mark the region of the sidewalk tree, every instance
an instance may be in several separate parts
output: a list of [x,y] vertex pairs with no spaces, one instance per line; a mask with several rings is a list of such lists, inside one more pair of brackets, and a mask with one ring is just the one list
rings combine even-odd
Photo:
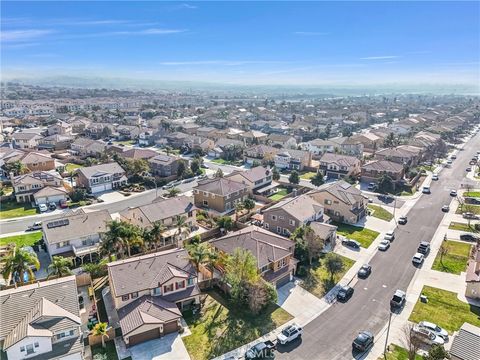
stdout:
[[343,271],[345,266],[342,257],[337,254],[331,252],[327,254],[326,255],[323,261],[327,270],[330,275],[330,280],[333,284],[335,275]]
[[317,187],[323,185],[324,183],[323,175],[319,172],[317,172],[317,174],[313,177],[312,177],[310,181],[313,185]]
[[417,337],[415,335],[414,330],[413,330],[415,325],[411,324],[412,323],[407,323],[403,328],[402,330],[403,334],[403,339],[402,339],[408,355],[408,360],[415,360],[416,356],[417,356],[417,352],[420,348],[422,344],[421,340]]
[[191,171],[195,174],[199,174],[201,168],[200,163],[198,159],[193,159],[190,165],[190,167]]
[[445,267],[443,261],[444,256],[447,256],[450,251],[450,247],[446,240],[445,239],[442,243],[441,247],[439,248],[440,260],[440,264],[441,264],[444,269]]
[[295,185],[299,184],[300,180],[300,178],[298,172],[295,170],[293,170],[290,175],[289,178],[290,185],[291,184],[295,184]]
[[184,161],[183,160],[178,162],[177,175],[178,178],[182,178],[186,170],[186,165]]

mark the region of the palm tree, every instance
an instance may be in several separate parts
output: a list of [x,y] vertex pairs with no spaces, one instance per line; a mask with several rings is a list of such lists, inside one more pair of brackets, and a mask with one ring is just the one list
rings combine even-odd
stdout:
[[176,221],[175,226],[177,229],[177,247],[178,245],[178,237],[180,237],[183,231],[188,234],[190,233],[190,227],[186,220],[187,220],[187,217],[185,216],[179,216]]
[[206,263],[207,263],[210,254],[210,250],[207,243],[193,243],[195,244],[188,245],[187,248],[188,253],[190,261],[192,261],[198,273],[200,270],[200,266]]
[[165,246],[165,239],[163,235],[163,234],[166,229],[165,225],[164,225],[159,221],[155,221],[157,222],[154,222],[152,227],[149,232],[155,244],[155,249],[157,249],[157,246],[161,239],[162,243],[162,246]]
[[237,224],[238,220],[238,213],[242,211],[244,208],[244,204],[240,202],[235,205],[235,221]]
[[176,197],[181,191],[177,188],[171,188],[167,193],[167,197],[172,198],[172,197]]
[[71,259],[69,258],[64,257],[60,256],[53,256],[52,263],[48,266],[49,274],[47,278],[54,277],[60,277],[73,274],[69,267],[71,263]]
[[125,222],[124,223],[124,228],[123,226],[124,231],[123,233],[127,250],[129,258],[131,255],[131,249],[133,246],[137,246],[141,247],[144,243],[142,238],[141,237],[141,230],[139,227],[129,223]]
[[3,265],[3,269],[2,274],[4,279],[8,281],[8,280],[12,275],[14,283],[16,283],[16,275],[18,275],[20,284],[24,285],[24,276],[26,272],[29,276],[29,280],[31,281],[35,280],[35,276],[32,267],[40,270],[40,263],[38,259],[36,254],[27,251],[20,248],[16,245],[1,261]]
[[103,250],[111,256],[112,250],[115,254],[125,256],[125,249],[129,257],[131,256],[131,246],[142,246],[144,243],[141,236],[141,231],[139,227],[122,220],[113,220],[108,225],[108,231],[103,235],[102,246]]
[[100,322],[96,324],[92,330],[94,336],[95,335],[100,335],[102,340],[102,347],[105,348],[105,337],[109,338],[108,333],[108,329],[109,331],[108,324],[105,322]]

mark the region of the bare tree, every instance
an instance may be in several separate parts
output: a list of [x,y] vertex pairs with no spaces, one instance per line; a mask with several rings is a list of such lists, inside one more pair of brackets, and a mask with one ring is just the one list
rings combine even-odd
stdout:
[[414,327],[413,323],[408,323],[404,326],[403,331],[403,341],[404,345],[407,350],[408,354],[408,360],[415,360],[416,355],[418,350],[420,349],[421,343],[420,339],[419,338],[415,336]]
[[444,269],[444,267],[445,267],[443,263],[443,257],[447,255],[450,251],[450,247],[446,240],[443,240],[442,244],[439,250],[440,258],[440,263]]

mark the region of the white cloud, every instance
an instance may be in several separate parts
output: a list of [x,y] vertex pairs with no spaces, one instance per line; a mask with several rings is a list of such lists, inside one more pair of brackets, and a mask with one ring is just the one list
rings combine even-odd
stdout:
[[308,36],[319,36],[328,35],[328,33],[326,32],[321,32],[303,31],[297,31],[293,33],[297,35]]
[[214,65],[235,66],[249,65],[260,64],[275,64],[286,63],[281,61],[275,61],[253,60],[197,60],[199,61],[193,60],[195,61],[166,61],[158,63],[159,65],[168,66],[179,66],[202,65]]
[[362,60],[378,60],[395,59],[401,57],[399,56],[390,55],[388,56],[372,56],[359,58]]
[[54,33],[53,30],[29,29],[23,30],[4,30],[0,32],[0,37],[1,41],[8,42],[19,42],[28,41],[42,37]]
[[181,8],[188,9],[195,9],[199,8],[195,5],[193,5],[185,3],[183,5],[182,3],[179,7]]

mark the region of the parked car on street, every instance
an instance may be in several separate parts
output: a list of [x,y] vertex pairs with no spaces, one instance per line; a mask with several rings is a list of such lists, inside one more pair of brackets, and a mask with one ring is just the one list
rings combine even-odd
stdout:
[[479,237],[472,234],[468,234],[462,234],[460,235],[460,239],[466,241],[470,241],[475,242],[479,240],[480,239]]
[[395,239],[394,230],[390,230],[385,234],[384,238],[385,240],[389,240],[390,242],[394,240]]
[[457,196],[457,191],[453,189],[450,191],[450,196],[454,196],[453,197]]
[[345,246],[356,249],[360,249],[360,243],[356,241],[351,239],[346,239],[346,238],[342,240],[342,244]]
[[440,345],[444,345],[445,341],[441,336],[437,335],[428,329],[418,326],[414,326],[412,330],[413,334],[414,337],[427,344],[431,345],[435,344]]
[[267,341],[261,342],[251,347],[245,354],[245,360],[266,359],[273,359],[275,355],[274,354],[275,345],[272,341],[268,340]]
[[371,332],[367,331],[361,331],[357,336],[352,343],[352,347],[354,351],[359,351],[363,352],[369,349],[374,343],[374,336]]
[[404,291],[400,290],[396,290],[391,300],[390,299],[390,304],[391,308],[399,308],[403,307],[406,301],[406,294]]
[[430,243],[423,241],[418,245],[417,252],[426,256],[427,256],[430,251]]
[[431,193],[430,186],[423,186],[422,191],[422,193],[426,194],[430,194]]
[[417,252],[412,258],[412,263],[415,265],[422,265],[424,261],[425,257],[424,254],[420,253]]
[[471,172],[472,168],[470,167],[468,167],[464,170],[467,172]]
[[42,228],[42,223],[41,221],[37,221],[32,224],[34,225],[29,226],[26,231],[30,231],[41,230]]
[[450,210],[450,209],[449,205],[446,205],[442,206],[442,211],[445,212],[449,212]]
[[398,220],[398,224],[403,225],[407,224],[408,221],[407,216],[401,216]]
[[439,178],[438,174],[433,174],[432,177],[433,182],[434,181],[438,181],[439,179]]
[[382,251],[387,251],[390,246],[390,242],[391,241],[383,239],[385,240],[382,240],[378,246],[378,249]]
[[303,329],[298,325],[294,323],[290,325],[283,329],[279,335],[278,334],[277,339],[278,343],[282,344],[283,345],[288,343],[302,336],[303,332]]
[[442,337],[445,341],[448,341],[449,336],[448,332],[444,329],[433,323],[425,321],[421,321],[418,325],[420,327],[425,328],[431,331],[435,334]]
[[347,301],[353,296],[354,290],[352,287],[348,286],[343,286],[339,291],[337,294],[337,300],[342,301],[340,302],[345,302]]
[[363,264],[357,273],[357,276],[360,278],[367,278],[371,273],[372,269],[371,265],[367,264]]

